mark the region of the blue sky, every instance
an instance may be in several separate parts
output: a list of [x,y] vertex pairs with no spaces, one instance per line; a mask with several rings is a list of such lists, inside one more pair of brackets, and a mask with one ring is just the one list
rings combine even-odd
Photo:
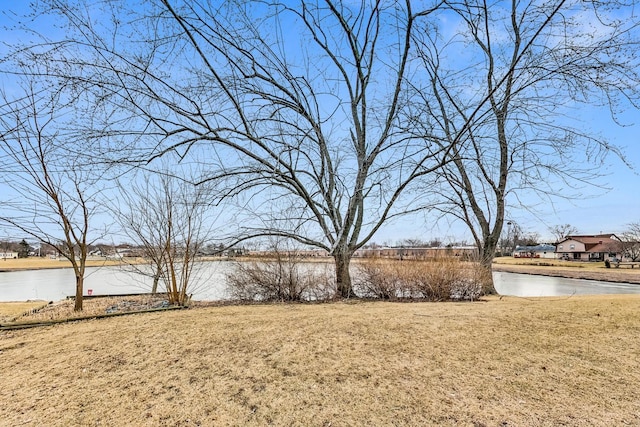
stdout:
[[[576,227],[581,234],[616,233],[624,232],[627,224],[640,221],[640,111],[629,108],[621,117],[622,121],[626,126],[622,127],[615,123],[606,109],[595,108],[583,111],[585,121],[592,131],[606,135],[610,142],[623,148],[626,160],[634,169],[627,167],[621,160],[614,156],[608,157],[603,168],[598,169],[604,176],[596,182],[599,186],[583,186],[582,197],[569,200],[555,198],[553,204],[531,197],[525,197],[524,202],[535,206],[529,210],[522,208],[511,208],[507,214],[508,219],[517,222],[525,232],[537,232],[544,240],[553,241],[552,236],[547,229],[555,225],[568,223]],[[395,223],[379,234],[378,242],[394,242],[403,238],[423,237],[423,239],[438,238],[445,240],[471,240],[467,230],[463,225],[441,220],[434,226],[432,218],[421,215],[412,219],[408,219],[402,223]]]
[[628,107],[619,118],[624,127],[615,123],[607,108],[594,108],[582,111],[584,121],[591,131],[605,135],[610,142],[623,149],[626,160],[633,168],[627,167],[620,159],[610,155],[600,171],[604,176],[595,183],[606,188],[587,186],[583,188],[583,197],[570,200],[557,200],[554,205],[546,204],[540,207],[540,215],[532,215],[522,211],[512,212],[513,218],[526,229],[539,232],[544,236],[549,226],[568,223],[576,227],[582,234],[593,234],[603,232],[619,233],[624,231],[626,225],[632,222],[640,222],[640,198],[638,192],[640,188],[640,177],[638,168],[640,167],[640,111]]
[[[619,118],[625,127],[618,126],[611,118],[607,109],[598,108],[586,109],[582,109],[582,118],[592,131],[606,136],[610,142],[622,148],[628,163],[635,169],[630,169],[621,161],[612,156],[607,159],[606,165],[601,171],[605,176],[597,182],[598,186],[584,187],[582,197],[571,200],[555,199],[554,204],[525,197],[525,204],[535,206],[532,210],[511,208],[507,215],[509,219],[518,223],[526,231],[537,232],[548,241],[551,237],[547,230],[550,226],[567,223],[577,227],[581,234],[590,234],[604,232],[621,233],[629,222],[640,222],[640,170],[640,111],[627,108]],[[386,225],[373,239],[379,243],[384,242],[393,243],[404,238],[421,238],[425,240],[439,238],[445,241],[458,240],[471,241],[469,233],[463,225],[441,220],[436,222],[436,218],[419,214]],[[0,27],[11,24],[12,16],[7,12],[8,8],[16,10],[16,2],[0,0]],[[4,30],[0,37],[0,41],[16,42],[13,34]],[[26,3],[17,2],[22,12],[27,10]],[[5,50],[0,46],[0,55]],[[2,90],[11,90],[5,86]]]

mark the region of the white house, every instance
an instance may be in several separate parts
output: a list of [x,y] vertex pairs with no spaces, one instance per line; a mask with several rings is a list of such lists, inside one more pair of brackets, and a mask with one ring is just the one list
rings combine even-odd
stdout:
[[0,252],[0,259],[17,259],[18,257],[18,253],[16,252]]
[[540,244],[533,246],[516,246],[513,254],[514,258],[537,258],[554,259],[556,256],[555,251],[556,247],[552,245],[546,244]]

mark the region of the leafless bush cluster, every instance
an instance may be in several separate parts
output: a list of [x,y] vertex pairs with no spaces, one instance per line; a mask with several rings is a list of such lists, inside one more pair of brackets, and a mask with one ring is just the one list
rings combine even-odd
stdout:
[[331,277],[331,272],[325,270],[322,265],[304,264],[294,255],[286,255],[278,254],[274,259],[251,262],[237,262],[232,271],[226,275],[228,292],[232,299],[244,301],[316,301],[329,299],[335,295],[335,285]]
[[414,261],[372,260],[361,263],[358,268],[357,292],[363,296],[392,300],[405,299],[425,299],[431,301],[460,300],[472,300],[477,298],[483,293],[483,289],[486,279],[484,270],[475,264],[463,263],[455,259],[448,259],[444,258],[431,261]]

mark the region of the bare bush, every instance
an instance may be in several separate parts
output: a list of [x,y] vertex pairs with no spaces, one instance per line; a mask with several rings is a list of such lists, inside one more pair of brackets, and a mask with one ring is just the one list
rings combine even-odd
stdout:
[[408,269],[408,280],[414,297],[437,301],[450,300],[453,295],[453,290],[462,277],[462,269],[460,263],[456,260],[447,258],[425,263],[412,263],[411,268]]
[[304,265],[300,259],[294,254],[276,254],[275,259],[248,262],[244,261],[236,262],[233,271],[228,273],[226,277],[228,292],[232,299],[244,301],[290,301],[323,300],[327,299],[335,294],[335,284],[331,281],[331,273],[320,268],[314,269],[315,265]]
[[460,300],[473,300],[482,294],[485,281],[483,270],[474,264],[462,263],[456,259],[445,258],[428,261],[412,261],[374,260],[361,263],[359,267],[357,289],[363,296],[392,300],[411,298],[433,301]]
[[171,169],[167,165],[158,172],[143,171],[139,177],[130,176],[127,182],[118,184],[119,195],[111,207],[112,214],[122,228],[122,233],[135,242],[141,249],[145,262],[124,263],[127,270],[152,279],[151,292],[155,294],[159,287],[165,289],[170,303],[176,305],[188,305],[194,284],[202,273],[202,263],[196,263],[197,257],[211,235],[211,226],[213,219],[207,199],[212,193],[212,188],[205,184],[194,186],[188,181],[173,175],[176,168]]
[[377,258],[374,258],[358,264],[358,278],[355,283],[356,292],[360,295],[364,297],[380,298],[386,300],[394,300],[400,298],[406,289],[402,289],[402,282],[399,276],[398,268],[399,263],[394,262]]

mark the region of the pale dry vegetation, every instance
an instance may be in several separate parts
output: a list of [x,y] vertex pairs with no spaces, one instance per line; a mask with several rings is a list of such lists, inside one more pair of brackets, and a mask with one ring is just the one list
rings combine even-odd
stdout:
[[591,270],[605,269],[604,262],[571,261],[551,258],[517,258],[510,256],[495,257],[492,264],[509,265],[538,266],[548,267],[577,268]]
[[[34,270],[41,269],[71,268],[71,264],[66,258],[53,258],[30,257],[28,258],[4,259],[0,259],[0,271]],[[90,257],[87,261],[87,267],[98,267],[119,265],[123,263],[119,260],[113,260],[102,257]]]
[[[6,317],[1,323],[12,324],[38,323],[99,316],[115,313],[130,312],[165,308],[169,306],[166,294],[145,294],[122,297],[104,297],[84,298],[83,311],[74,311],[74,299],[68,299],[47,303],[42,301],[19,312],[19,306],[14,309],[14,317]],[[17,303],[2,303],[0,305],[0,321],[5,310],[11,310],[12,305]]]
[[328,265],[316,263],[310,264],[293,254],[277,253],[273,258],[257,260],[243,260],[234,263],[233,268],[226,276],[227,290],[232,300],[245,301],[321,301],[331,299],[335,294],[335,285],[332,275],[333,271]]
[[448,257],[422,261],[399,261],[384,259],[373,259],[363,261],[357,264],[358,274],[355,288],[360,295],[388,300],[413,299],[423,299],[431,301],[464,300],[475,300],[481,295],[484,283],[491,278],[483,276],[483,269],[474,263],[462,262],[455,258]]
[[0,324],[11,322],[28,314],[38,311],[47,305],[47,302],[39,300],[34,301],[18,302],[0,302]]
[[0,332],[0,371],[2,375],[0,425],[53,426],[135,425],[140,426],[278,425],[307,426],[386,425],[533,426],[616,426],[640,424],[640,371],[637,366],[640,353],[640,296],[601,296],[546,299],[491,298],[484,302],[462,303],[395,303],[375,302],[212,307],[93,320],[28,330]]
[[[422,260],[400,261],[389,259],[374,258],[355,261],[352,267],[355,272],[354,289],[355,297],[376,298],[386,300],[421,299],[430,301],[471,300],[477,299],[482,294],[483,284],[490,279],[483,275],[484,270],[474,263],[462,262],[454,258],[445,258],[426,261]],[[332,299],[334,292],[330,269],[316,264],[308,264],[295,257],[282,255],[273,259],[256,262],[238,262],[226,278],[228,291],[232,298],[241,301],[317,301]]]

